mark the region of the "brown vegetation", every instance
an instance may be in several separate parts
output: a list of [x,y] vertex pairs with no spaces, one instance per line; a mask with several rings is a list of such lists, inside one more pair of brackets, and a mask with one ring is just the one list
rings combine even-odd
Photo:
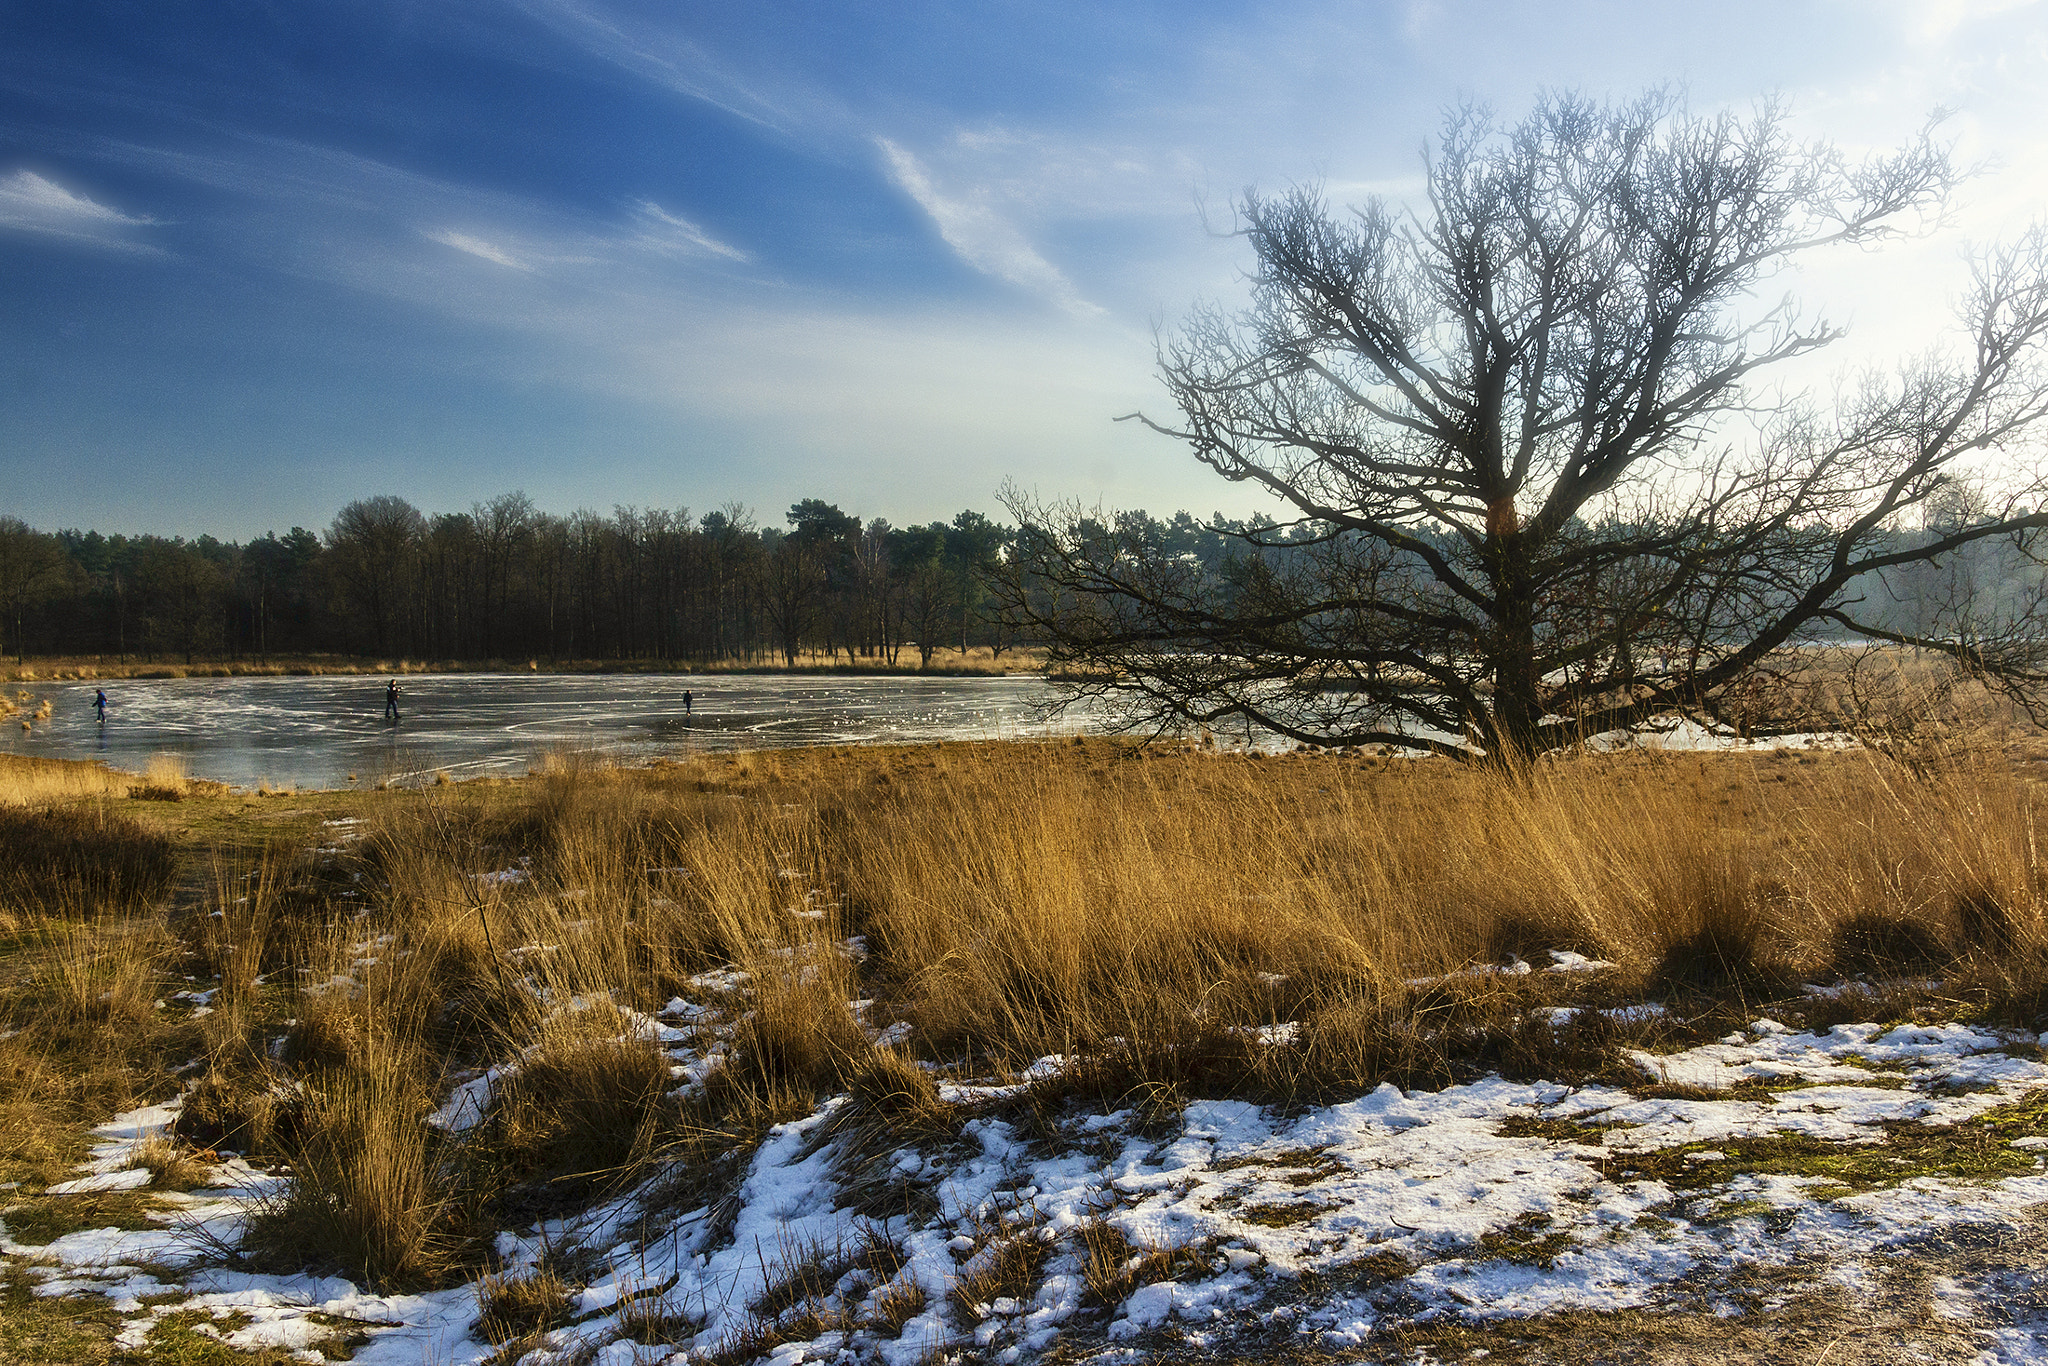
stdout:
[[[75,1145],[63,1125],[170,1091],[169,1067],[198,1057],[179,1133],[186,1144],[289,1160],[295,1179],[252,1228],[251,1249],[266,1263],[332,1266],[386,1285],[433,1284],[489,1267],[490,1235],[659,1174],[670,1202],[729,1220],[745,1158],[769,1127],[848,1092],[832,1123],[847,1198],[877,1217],[918,1205],[886,1155],[953,1142],[972,1108],[940,1100],[932,1071],[1002,1076],[1053,1053],[1080,1060],[1001,1104],[1031,1133],[1071,1104],[1134,1105],[1163,1123],[1197,1095],[1299,1100],[1480,1074],[1640,1081],[1623,1048],[1713,1037],[1766,1004],[1786,1019],[1941,1011],[2036,1023],[2048,1005],[2048,873],[2036,854],[2041,794],[2021,760],[1986,747],[1915,767],[1867,752],[1706,755],[1650,752],[1547,762],[1520,776],[1361,754],[1236,755],[1088,741],[744,754],[629,770],[567,761],[530,780],[328,796],[365,818],[346,853],[315,854],[314,809],[235,848],[217,844],[222,822],[266,808],[202,793],[170,808],[101,792],[51,800],[45,777],[17,769],[37,796],[0,805],[24,834],[0,847],[0,1048],[0,1165],[32,1189],[57,1178]],[[695,1045],[723,1059],[684,1087],[650,1036],[651,1018],[676,996],[690,1003]],[[420,1121],[482,1069],[497,1068],[482,1121],[459,1139]],[[1089,1246],[1097,1294],[1159,1273],[1154,1255],[1101,1237]],[[1023,1233],[992,1225],[980,1303],[1040,1251]],[[1547,973],[1553,947],[1613,962],[1609,971]],[[86,899],[57,865],[123,870]],[[1650,995],[1671,1013],[1618,1019],[1597,1010]],[[1869,977],[1837,999],[1802,996],[1800,982]],[[212,992],[204,1013],[174,1000],[181,986]],[[881,1296],[888,1314],[914,1313],[908,1288]],[[185,1173],[172,1148],[151,1162]]]

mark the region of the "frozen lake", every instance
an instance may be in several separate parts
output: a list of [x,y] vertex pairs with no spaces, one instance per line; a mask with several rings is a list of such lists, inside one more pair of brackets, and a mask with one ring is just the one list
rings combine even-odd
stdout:
[[[11,720],[0,731],[10,752],[102,762],[139,771],[155,753],[180,754],[190,775],[252,788],[260,782],[316,789],[412,780],[441,769],[456,777],[521,772],[549,750],[595,752],[635,760],[767,747],[1029,737],[1084,729],[1077,715],[1048,727],[1034,713],[1049,688],[1039,677],[954,678],[756,675],[413,675],[403,679],[402,718],[396,725],[383,720],[385,678],[371,676],[152,680],[12,685],[53,703],[53,715],[26,734]],[[94,720],[92,701],[98,687],[105,687],[110,702],[104,726]],[[694,693],[694,711],[684,712],[684,691]]]

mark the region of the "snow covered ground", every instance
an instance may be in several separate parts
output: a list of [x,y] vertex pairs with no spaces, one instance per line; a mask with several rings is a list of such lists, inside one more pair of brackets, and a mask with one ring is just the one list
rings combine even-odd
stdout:
[[[922,1362],[957,1353],[999,1362],[1029,1360],[1059,1344],[1068,1355],[1130,1361],[1165,1343],[1218,1352],[1244,1341],[1357,1349],[1415,1324],[1664,1306],[1746,1268],[1803,1268],[1832,1294],[1867,1295],[1914,1240],[1980,1229],[1994,1244],[2048,1205],[2048,1074],[2037,1037],[1976,1027],[1847,1025],[1810,1035],[1760,1017],[1745,1031],[1679,1054],[1635,1054],[1644,1084],[1628,1089],[1484,1079],[1430,1093],[1383,1087],[1342,1103],[1285,1113],[1238,1100],[1194,1101],[1176,1115],[1067,1112],[1050,1133],[1017,1104],[1029,1077],[944,1087],[963,1120],[956,1135],[893,1145],[849,1124],[846,1096],[773,1130],[753,1153],[735,1202],[678,1208],[661,1179],[580,1215],[499,1239],[507,1276],[546,1264],[575,1269],[568,1318],[523,1354],[528,1363],[737,1360]],[[229,1159],[213,1189],[165,1197],[150,1229],[86,1229],[30,1246],[0,1227],[0,1249],[35,1279],[37,1295],[105,1295],[128,1321],[121,1342],[139,1348],[167,1315],[242,1347],[281,1346],[312,1362],[350,1342],[356,1362],[452,1365],[487,1360],[475,1285],[418,1295],[376,1295],[337,1277],[264,1275],[236,1269],[231,1254],[246,1215],[280,1180]],[[1998,1291],[1949,1277],[1931,1293],[1983,1362],[2048,1361],[2048,1323],[1997,1308]],[[90,1161],[50,1195],[141,1187],[137,1150],[175,1119],[176,1101],[101,1125]],[[682,999],[633,1027],[670,1050],[679,1082],[690,1086],[719,1060],[718,1012]],[[495,1073],[457,1088],[431,1122],[459,1134],[489,1105]],[[1711,1309],[1735,1317],[1757,1309],[1732,1290]]]

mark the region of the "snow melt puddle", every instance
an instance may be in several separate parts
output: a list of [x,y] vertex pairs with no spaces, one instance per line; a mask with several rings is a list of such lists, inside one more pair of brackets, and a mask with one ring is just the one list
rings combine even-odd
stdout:
[[[1143,1348],[1164,1328],[1188,1348],[1224,1350],[1239,1331],[1281,1332],[1330,1349],[1363,1342],[1379,1329],[1448,1314],[1483,1317],[1660,1304],[1675,1280],[1696,1269],[1824,1259],[1830,1281],[1855,1289],[1873,1279],[1864,1261],[1932,1230],[1999,1225],[2048,1200],[2040,1133],[2015,1139],[2003,1177],[1973,1181],[1910,1172],[1859,1191],[1809,1175],[1736,1164],[1718,1147],[1760,1137],[1881,1145],[1890,1124],[1965,1124],[2048,1084],[2034,1040],[1971,1027],[1845,1025],[1815,1036],[1759,1019],[1749,1031],[1671,1056],[1637,1055],[1659,1099],[1620,1089],[1485,1079],[1426,1094],[1385,1086],[1349,1102],[1291,1113],[1230,1100],[1192,1102],[1162,1134],[1132,1111],[1068,1116],[1053,1143],[1029,1141],[1005,1108],[1022,1084],[945,1084],[947,1099],[976,1109],[955,1138],[850,1154],[861,1134],[844,1096],[766,1135],[729,1202],[680,1211],[660,1206],[660,1180],[580,1216],[500,1236],[498,1250],[511,1276],[578,1247],[586,1253],[572,1324],[546,1333],[523,1361],[676,1362],[746,1340],[775,1363],[860,1360],[911,1366],[941,1347],[1020,1361],[1072,1334],[1072,1350]],[[0,1233],[0,1250],[29,1262],[40,1295],[104,1294],[129,1321],[122,1344],[140,1348],[163,1314],[205,1313],[233,1346],[279,1346],[313,1362],[346,1333],[359,1363],[476,1363],[496,1350],[478,1337],[475,1287],[411,1296],[369,1294],[342,1278],[264,1276],[223,1268],[217,1256],[273,1179],[230,1161],[221,1188],[174,1199],[157,1229],[80,1231],[31,1247]],[[144,1108],[106,1125],[80,1180],[127,1175],[138,1145],[167,1128],[176,1104]],[[679,1073],[700,1073],[717,1050],[649,1016],[628,1016],[629,1028],[668,1047]],[[498,1073],[461,1084],[431,1121],[459,1134],[485,1109]],[[1090,1249],[1131,1253],[1113,1304],[1089,1307]],[[2002,1360],[2041,1359],[2048,1343],[2010,1325],[1982,1330]],[[661,1306],[667,1346],[642,1346],[649,1305]],[[680,999],[662,1013],[696,1022],[707,1008]],[[921,1191],[919,1200],[874,1198],[875,1172],[891,1191]],[[1940,1302],[1967,1317],[1974,1301],[1961,1289]],[[1053,1076],[1066,1060],[1044,1059],[1032,1075]]]

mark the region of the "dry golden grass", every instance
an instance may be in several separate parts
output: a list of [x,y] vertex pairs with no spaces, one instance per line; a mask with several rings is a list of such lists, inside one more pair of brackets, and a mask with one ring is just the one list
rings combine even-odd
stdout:
[[144,1169],[150,1171],[152,1187],[162,1190],[189,1190],[205,1184],[211,1175],[207,1163],[194,1155],[193,1151],[168,1138],[153,1137],[136,1146],[127,1164],[131,1168]]
[[[997,1075],[1053,1053],[1079,1060],[1009,1104],[1025,1132],[1076,1100],[1137,1107],[1161,1122],[1198,1094],[1290,1100],[1482,1073],[1614,1078],[1622,1045],[1718,1033],[1759,1005],[1820,1022],[1829,1011],[1958,1010],[2037,1025],[2048,1008],[2048,873],[2038,856],[2041,788],[1998,747],[1948,747],[1938,763],[1865,752],[1563,757],[1515,777],[1431,761],[1302,754],[1267,758],[1094,741],[742,754],[629,770],[567,756],[527,781],[352,796],[364,838],[327,867],[290,845],[226,857],[188,846],[178,894],[128,897],[119,916],[93,915],[47,878],[0,909],[0,1007],[23,1035],[0,1042],[0,1105],[66,1093],[55,1077],[119,1063],[133,1092],[173,1041],[208,1060],[182,1132],[195,1146],[269,1152],[292,1162],[294,1185],[255,1230],[275,1258],[338,1267],[388,1286],[433,1283],[486,1264],[490,1232],[661,1171],[678,1203],[727,1210],[747,1154],[768,1128],[841,1091],[842,1182],[861,1210],[887,1216],[916,1203],[883,1155],[956,1137],[964,1110],[941,1101],[926,1065]],[[725,1059],[698,1089],[679,1091],[642,1018],[680,994],[722,1020]],[[22,808],[22,818],[135,852],[167,837],[111,818],[90,794]],[[487,1120],[458,1143],[420,1123],[454,1081],[502,1068]],[[218,989],[211,1014],[182,1024],[154,1005],[183,971]],[[1625,1026],[1584,1009],[1556,1024],[1554,1011],[1648,996],[1672,1002],[1672,1020]],[[1914,978],[1827,1003],[1798,996],[1798,982],[1858,973]],[[1143,1252],[1103,1246],[1096,1276],[1149,1275]],[[1614,962],[1609,973],[1545,974],[1550,948]],[[901,1043],[877,1049],[871,1032],[898,1023]]]
[[436,1132],[421,1122],[431,1107],[431,1093],[416,1069],[421,1055],[410,1039],[387,1037],[379,1030],[350,1066],[322,1074],[318,1085],[308,1087],[296,1137],[288,1144],[293,1179],[282,1193],[251,1220],[244,1244],[265,1262],[294,1270],[309,1264],[340,1269],[378,1285],[430,1285],[444,1282],[467,1255],[467,1218],[439,1153]]
[[115,771],[101,764],[72,762],[0,753],[0,807],[40,807],[84,799],[125,797],[134,780],[133,775]]
[[474,1326],[482,1340],[495,1344],[534,1337],[569,1320],[573,1312],[575,1298],[570,1287],[553,1267],[542,1266],[519,1275],[487,1275],[478,1282],[479,1315]]

